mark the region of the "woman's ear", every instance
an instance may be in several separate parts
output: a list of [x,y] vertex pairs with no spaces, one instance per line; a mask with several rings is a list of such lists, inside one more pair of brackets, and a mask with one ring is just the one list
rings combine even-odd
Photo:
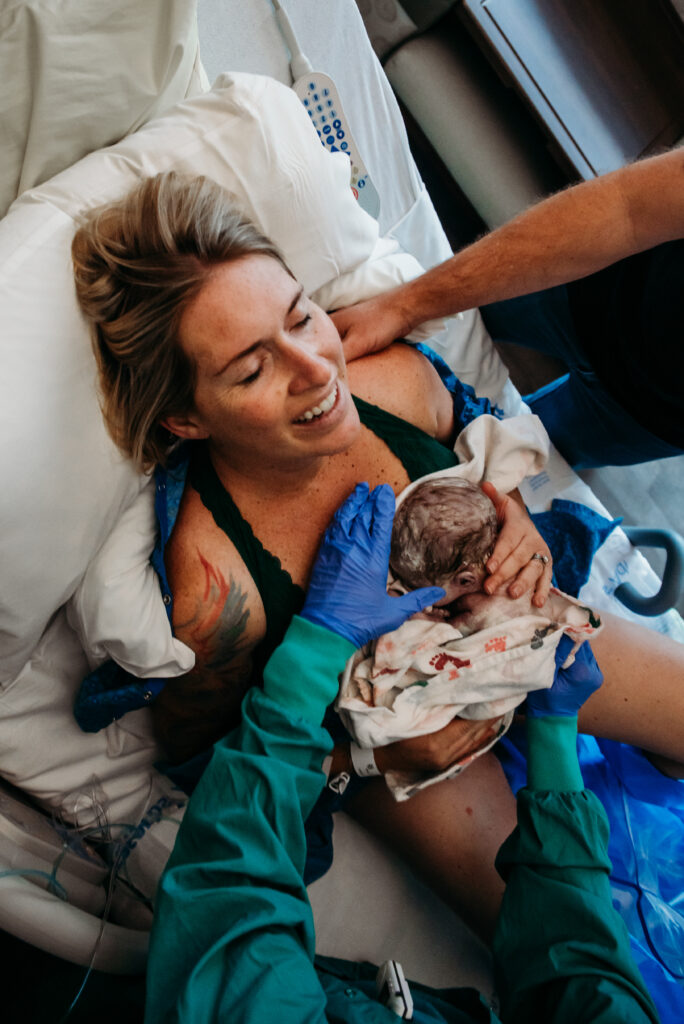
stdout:
[[161,425],[174,435],[185,440],[194,440],[205,439],[209,436],[209,432],[202,426],[198,417],[191,413],[185,416],[169,416],[161,421]]

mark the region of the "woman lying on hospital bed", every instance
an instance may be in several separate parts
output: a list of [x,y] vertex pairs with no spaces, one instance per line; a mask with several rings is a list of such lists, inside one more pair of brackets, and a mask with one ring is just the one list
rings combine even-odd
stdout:
[[[120,203],[89,217],[73,243],[80,306],[94,329],[105,415],[117,444],[141,466],[165,466],[159,477],[163,539],[172,531],[164,556],[176,634],[196,652],[196,667],[190,674],[168,683],[152,708],[158,732],[171,760],[179,763],[205,750],[238,720],[242,698],[300,608],[317,547],[333,512],[358,481],[389,482],[397,494],[414,478],[455,464],[451,441],[462,425],[454,420],[454,400],[431,363],[421,352],[402,344],[346,367],[338,334],[329,318],[305,296],[268,241],[233,208],[221,188],[201,179],[185,182],[169,175],[146,181]],[[402,852],[481,935],[490,935],[503,890],[493,858],[515,823],[515,803],[495,756],[480,757],[463,775],[397,805],[381,779],[366,780],[349,798],[346,809]],[[607,627],[593,645],[606,682],[580,712],[580,729],[635,744],[657,754],[661,767],[684,772],[684,691],[681,686],[684,650],[666,639],[606,615]],[[535,589],[534,601],[542,604],[548,593],[551,566],[532,556],[549,550],[514,497],[507,495],[497,501],[502,528],[489,570],[492,590],[509,579],[511,592]],[[436,734],[392,745],[381,751],[380,768],[442,768],[479,746],[491,723],[456,720]],[[334,748],[333,773],[348,764],[348,747],[343,741]],[[197,443],[172,454],[179,438]],[[185,484],[179,508],[175,492]]]

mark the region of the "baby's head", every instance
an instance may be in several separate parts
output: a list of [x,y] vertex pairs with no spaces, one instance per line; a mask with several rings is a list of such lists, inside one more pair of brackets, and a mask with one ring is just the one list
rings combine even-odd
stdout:
[[391,544],[390,567],[394,575],[407,587],[412,589],[432,585],[443,586],[447,595],[437,604],[448,605],[462,595],[480,590],[486,574],[485,564],[493,549],[498,529],[496,511],[492,502],[479,487],[463,479],[454,477],[436,477],[428,480],[414,488],[396,511]]

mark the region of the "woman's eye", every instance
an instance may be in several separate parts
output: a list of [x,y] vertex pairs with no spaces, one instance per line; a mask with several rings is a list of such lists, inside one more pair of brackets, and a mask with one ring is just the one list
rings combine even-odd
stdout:
[[299,321],[295,324],[295,328],[301,328],[305,326],[311,319],[311,315],[307,314]]
[[261,373],[261,365],[253,372],[248,376],[241,379],[238,383],[242,385],[251,383],[257,380]]

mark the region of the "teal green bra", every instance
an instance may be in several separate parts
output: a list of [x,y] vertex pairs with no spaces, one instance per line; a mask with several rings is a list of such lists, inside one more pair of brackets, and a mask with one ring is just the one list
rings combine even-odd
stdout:
[[[194,445],[188,478],[218,526],[236,546],[259,591],[265,610],[267,627],[265,636],[255,652],[254,667],[259,676],[271,654],[282,640],[291,619],[303,606],[305,592],[282,567],[278,558],[264,547],[222,484],[211,462],[206,445]],[[456,465],[458,460],[452,451],[417,427],[354,396],[354,401],[362,423],[382,440],[400,461],[412,481],[424,475]]]

